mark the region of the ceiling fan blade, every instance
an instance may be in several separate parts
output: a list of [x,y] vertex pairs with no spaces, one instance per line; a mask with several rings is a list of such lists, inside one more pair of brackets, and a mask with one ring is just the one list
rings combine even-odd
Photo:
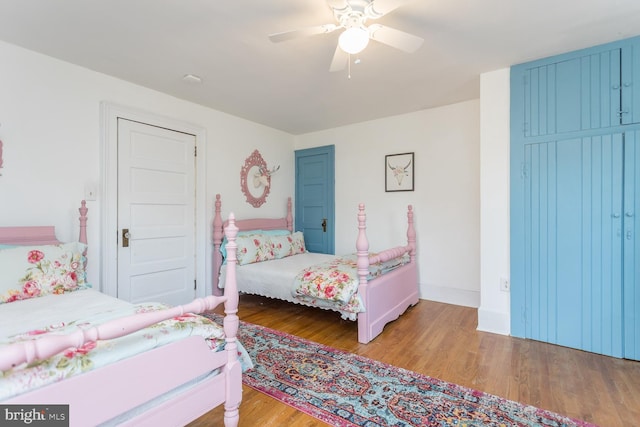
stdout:
[[377,24],[373,24],[368,27],[371,39],[398,49],[408,53],[413,53],[421,46],[424,41],[422,38],[396,29]]
[[270,33],[269,38],[273,43],[299,38],[313,36],[313,35],[329,33],[334,31],[339,27],[334,24],[326,24],[322,25],[316,26],[299,29],[283,32],[271,34]]
[[370,17],[374,19],[379,18],[400,7],[414,0],[373,0],[369,7],[370,13]]
[[344,51],[337,45],[331,64],[330,68],[330,72],[340,71],[345,68],[349,60],[349,54]]
[[346,9],[349,5],[347,1],[348,0],[327,0],[327,3],[330,8],[336,10],[342,10]]

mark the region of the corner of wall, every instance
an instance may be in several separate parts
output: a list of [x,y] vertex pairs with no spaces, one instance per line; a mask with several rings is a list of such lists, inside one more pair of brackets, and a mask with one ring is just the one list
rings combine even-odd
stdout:
[[481,306],[478,310],[478,323],[477,330],[504,335],[510,335],[510,316],[508,312],[503,312],[493,311],[486,309]]
[[509,152],[510,148],[510,68],[485,73],[481,75],[480,166],[480,197],[481,201],[480,218],[480,276],[481,298],[480,307],[478,311],[478,330],[497,333],[506,335],[510,334],[510,301],[500,289],[499,284],[500,278],[510,278],[510,188],[509,184],[510,170]]
[[468,290],[442,286],[420,284],[420,297],[427,300],[450,304],[477,308],[480,304],[480,291]]

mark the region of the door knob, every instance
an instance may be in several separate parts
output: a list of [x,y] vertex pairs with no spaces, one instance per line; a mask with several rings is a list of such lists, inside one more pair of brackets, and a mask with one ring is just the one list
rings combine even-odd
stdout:
[[129,240],[130,236],[129,229],[122,229],[122,243],[123,247],[129,247]]
[[323,218],[321,225],[323,229],[323,232],[326,232],[327,230],[327,219],[325,218]]

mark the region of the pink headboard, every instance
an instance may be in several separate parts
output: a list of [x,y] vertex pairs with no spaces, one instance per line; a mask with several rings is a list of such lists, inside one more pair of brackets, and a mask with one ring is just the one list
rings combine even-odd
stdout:
[[[0,244],[9,244],[22,246],[35,245],[57,244],[61,242],[56,238],[54,226],[19,226],[15,227],[0,227]],[[79,219],[80,225],[79,241],[86,244],[87,240],[86,226],[88,209],[86,207],[86,203],[83,199],[79,209],[80,215]]]
[[[240,231],[257,230],[278,230],[286,229],[292,232],[293,230],[292,202],[289,196],[287,204],[287,215],[283,218],[256,218],[240,220],[236,220],[235,223]],[[223,225],[223,231],[225,229],[229,221],[225,221]]]
[[[213,224],[213,239],[214,247],[212,256],[213,260],[213,274],[212,289],[213,295],[220,295],[221,291],[218,287],[218,282],[220,270],[223,261],[220,249],[224,234],[224,230],[228,223],[228,220],[223,223],[221,213],[221,196],[217,193],[215,203],[215,212]],[[235,224],[239,231],[258,230],[267,230],[286,229],[293,233],[293,226],[292,203],[290,196],[287,201],[287,215],[283,218],[256,218],[241,220],[236,220]]]

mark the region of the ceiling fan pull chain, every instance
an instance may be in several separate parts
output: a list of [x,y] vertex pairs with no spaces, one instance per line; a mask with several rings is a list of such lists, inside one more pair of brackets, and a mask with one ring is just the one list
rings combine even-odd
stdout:
[[348,79],[351,79],[351,54],[348,54]]

